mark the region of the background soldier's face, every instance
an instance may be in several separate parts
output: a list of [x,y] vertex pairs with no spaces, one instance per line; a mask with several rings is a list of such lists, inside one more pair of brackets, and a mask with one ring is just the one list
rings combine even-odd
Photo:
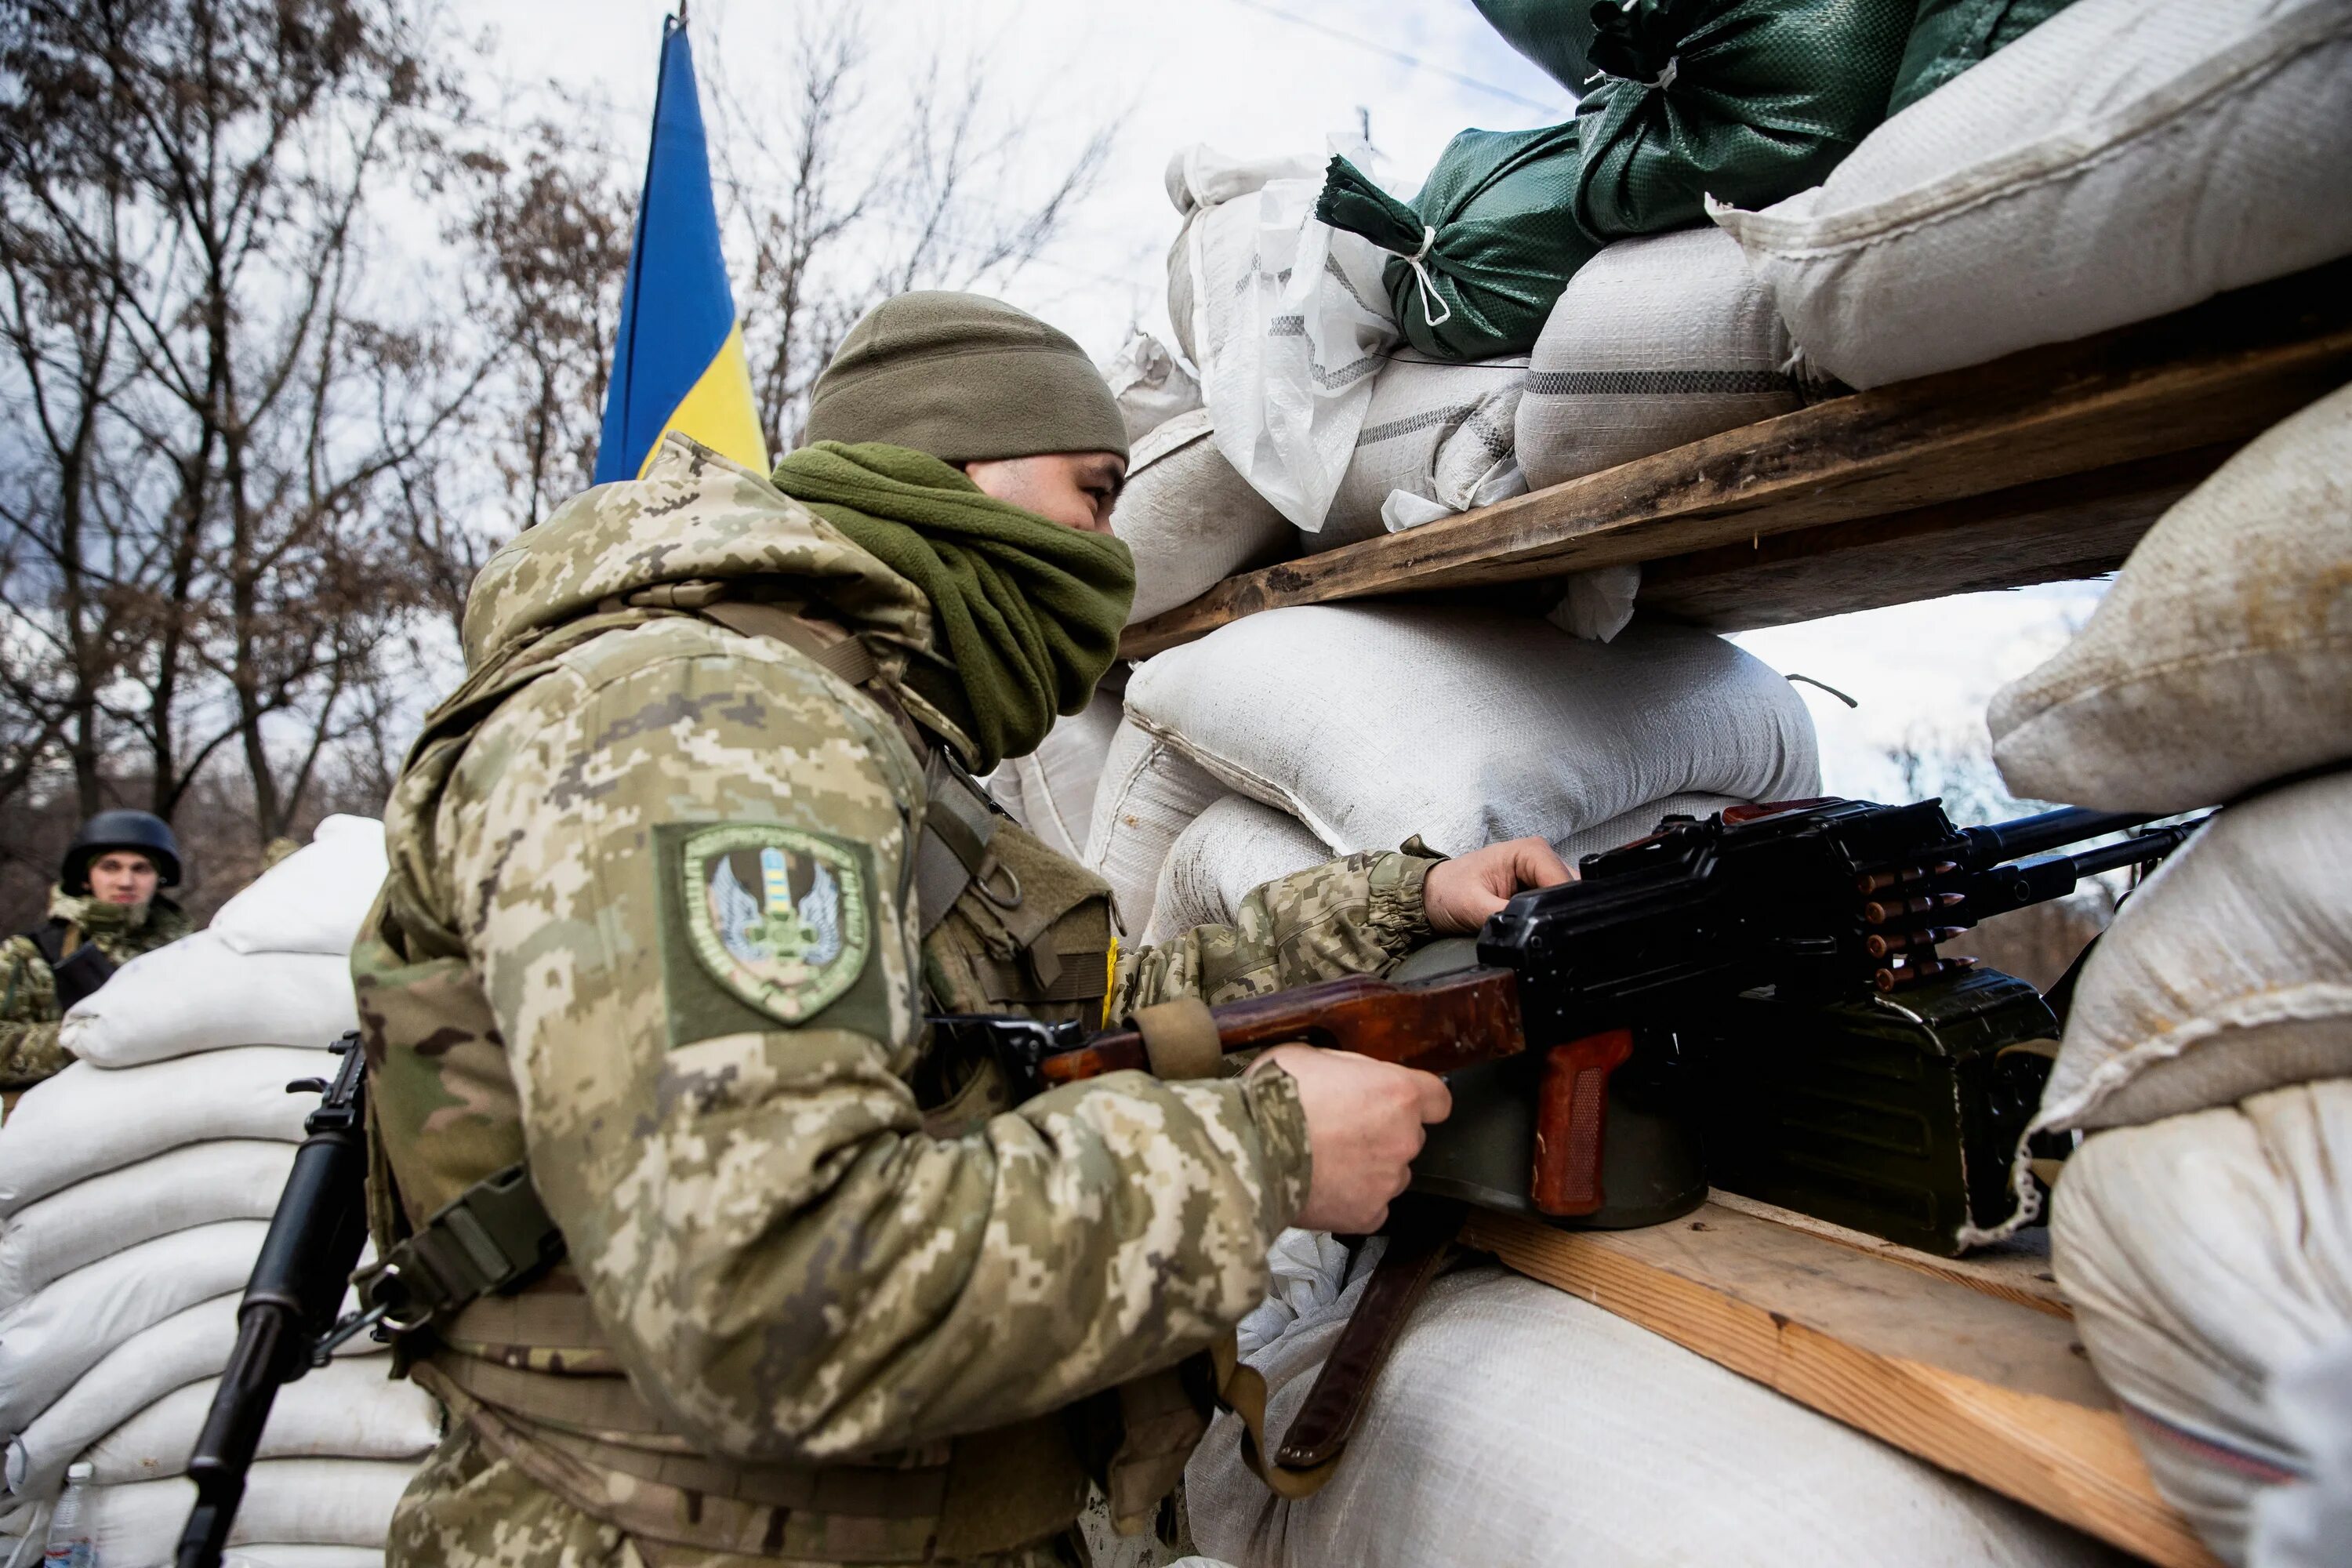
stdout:
[[154,895],[159,880],[159,871],[145,856],[127,851],[112,851],[96,858],[90,864],[88,874],[92,894],[100,900],[113,904],[132,905],[147,902]]

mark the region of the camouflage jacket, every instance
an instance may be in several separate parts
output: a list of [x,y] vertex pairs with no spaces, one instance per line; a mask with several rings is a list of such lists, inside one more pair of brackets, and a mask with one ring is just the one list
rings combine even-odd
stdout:
[[[60,1008],[50,967],[29,933],[15,936],[0,945],[0,1089],[18,1090],[52,1076],[74,1059],[59,1041]],[[49,918],[69,923],[68,948],[91,941],[116,966],[190,934],[194,923],[176,903],[160,896],[141,906],[112,905],[87,895],[69,895],[59,886],[49,894]]]
[[[405,954],[354,952],[388,1158],[412,1222],[447,1197],[419,1154],[480,1144],[473,1168],[497,1168],[503,1120],[519,1120],[532,1180],[567,1241],[568,1264],[629,1381],[708,1456],[803,1464],[896,1454],[1046,1415],[1202,1349],[1263,1298],[1265,1247],[1303,1202],[1308,1173],[1304,1121],[1288,1078],[1168,1084],[1130,1073],[1049,1093],[943,1134],[926,1131],[925,1005],[969,1006],[990,933],[977,919],[919,929],[912,853],[926,805],[922,763],[883,707],[793,647],[687,616],[627,611],[690,582],[822,605],[892,670],[927,644],[928,607],[910,585],[757,477],[674,437],[644,479],[592,490],[492,559],[469,598],[464,637],[476,680],[429,722],[386,814],[394,875],[383,910]],[[1237,923],[1118,956],[1111,1013],[1189,993],[1218,1000],[1383,966],[1427,934],[1419,892],[1430,861],[1390,853],[1353,858],[1258,889]],[[561,1503],[463,1429],[411,1490],[393,1535],[398,1562],[598,1561],[625,1536]],[[438,952],[488,1017],[371,1016],[371,988]],[[543,672],[500,695],[498,671],[535,657]]]

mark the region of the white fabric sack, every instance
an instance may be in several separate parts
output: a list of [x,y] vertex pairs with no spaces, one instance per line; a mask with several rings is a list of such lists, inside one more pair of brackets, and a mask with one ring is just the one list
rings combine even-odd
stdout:
[[1844,382],[1865,388],[1979,363],[2180,310],[2217,293],[2309,268],[2352,251],[2352,4],[2345,0],[2081,0],[1874,130],[1817,186],[1757,214],[1716,207],[1716,220],[1738,237],[1805,355]]
[[[1198,366],[1217,445],[1238,473],[1297,527],[1319,530],[1351,455],[1383,356],[1397,336],[1381,276],[1388,254],[1362,237],[1320,223],[1312,214],[1323,183],[1319,160],[1304,177],[1261,178],[1269,163],[1244,165],[1195,146],[1171,163],[1170,188],[1180,211],[1190,215],[1171,263],[1171,314],[1182,306],[1192,324],[1179,332]],[[1228,197],[1221,193],[1254,179],[1263,182]]]
[[[1394,351],[1377,378],[1361,427],[1321,531],[1301,536],[1302,547],[1316,552],[1460,512],[1523,492],[1526,483],[1513,459],[1514,425],[1529,363],[1526,355],[1476,363],[1444,362],[1407,347]],[[1391,497],[1400,494],[1423,505],[1390,508]],[[1383,515],[1391,510],[1399,521],[1393,526]]]
[[197,1226],[127,1247],[65,1276],[0,1318],[0,1436],[15,1436],[86,1372],[131,1338],[195,1303],[244,1289],[268,1227],[264,1220],[238,1220]]
[[1228,794],[1212,803],[1174,837],[1158,879],[1146,944],[1158,944],[1201,925],[1230,925],[1247,893],[1269,881],[1334,859],[1333,852],[1299,822],[1281,811],[1242,795]]
[[1135,443],[1128,480],[1111,517],[1112,531],[1128,543],[1135,558],[1137,589],[1129,624],[1144,621],[1189,602],[1235,571],[1290,553],[1294,534],[1285,518],[1239,475],[1217,447],[1207,409],[1197,409],[1171,420]]
[[[1340,1297],[1358,1258],[1328,1233],[1288,1227],[1279,1233],[1266,1256],[1270,1275],[1266,1298],[1236,1326],[1237,1353],[1247,1360],[1286,1332],[1299,1318],[1328,1308]],[[1387,1238],[1376,1237],[1364,1239],[1360,1261],[1366,1269],[1376,1263]]]
[[1137,331],[1101,372],[1119,410],[1130,443],[1137,442],[1169,420],[1202,406],[1202,393],[1197,380],[1180,363],[1169,348],[1148,332]]
[[2266,1489],[2254,1499],[2247,1559],[2265,1568],[2340,1568],[2342,1543],[2352,1540],[2352,1336],[2321,1352],[2285,1365],[2272,1378],[2269,1402],[2275,1428],[2311,1461],[2309,1478]]
[[1786,681],[1761,662],[1710,634],[1638,621],[1608,645],[1576,638],[1542,621],[1454,607],[1318,605],[1280,608],[1249,616],[1141,664],[1128,688],[1128,722],[1182,754],[1223,786],[1287,812],[1339,853],[1391,848],[1417,832],[1435,849],[1458,855],[1496,840],[1534,833],[1561,845],[1652,803],[1696,793],[1741,799],[1788,799],[1818,794],[1819,769],[1811,719]]
[[2224,1559],[2243,1563],[2250,1510],[2265,1487],[2314,1473],[2314,1459],[2278,1420],[2269,1387],[2282,1370],[2352,1341],[2352,1082],[2338,1080],[2276,1090],[2236,1105],[2094,1134],[2070,1157],[2055,1190],[2052,1240],[2055,1270],[2095,1368],[2135,1417],[2130,1426],[2160,1491]]
[[[1580,1299],[1490,1267],[1461,1269],[1437,1279],[1402,1331],[1330,1482],[1297,1503],[1276,1500],[1239,1459],[1237,1418],[1221,1415],[1187,1468],[1187,1505],[1195,1542],[1203,1552],[1253,1568],[1421,1568],[1433,1564],[1588,1563],[1616,1568],[1817,1568],[1821,1564],[1902,1564],[1908,1568],[2108,1564],[2115,1556],[2090,1538],[1830,1419]],[[1360,1266],[1336,1303],[1307,1313],[1251,1361],[1268,1380],[1270,1430],[1286,1431],[1366,1279]]]
[[267,1542],[239,1545],[225,1556],[224,1568],[382,1568],[385,1557],[382,1549],[352,1546]]
[[1988,715],[1996,759],[2010,787],[2021,795],[2108,808],[2177,811],[2215,804],[2268,781],[2352,755],[2352,388],[2326,396],[2262,435],[2166,513],[2140,541],[2084,630],[2051,659],[1995,695]]
[[2082,972],[2065,1031],[2036,1120],[2036,1129],[2123,1127],[2225,1104],[2286,1084],[2352,1074],[2352,774],[2337,774],[2266,795],[2228,809],[2171,857],[2123,904]]
[[1196,142],[1172,155],[1163,175],[1165,191],[1184,223],[1169,254],[1169,314],[1177,346],[1196,369],[1202,364],[1199,286],[1192,244],[1192,230],[1202,211],[1259,191],[1268,181],[1320,179],[1323,163],[1318,158],[1283,156],[1255,159],[1234,158]]
[[[256,1457],[261,1459],[300,1458],[415,1459],[430,1451],[442,1438],[439,1404],[411,1381],[391,1378],[387,1358],[368,1356],[336,1360],[282,1387],[276,1395]],[[96,1484],[114,1485],[182,1476],[220,1384],[216,1376],[177,1388],[108,1433],[80,1456],[93,1465]]]
[[1021,825],[1054,850],[1076,860],[1087,844],[1093,801],[1111,739],[1124,714],[1120,691],[1098,688],[1086,710],[1059,718],[1034,753],[1004,761],[986,780],[991,795]]
[[1178,834],[1226,790],[1163,740],[1130,721],[1120,723],[1106,755],[1092,810],[1083,864],[1108,882],[1121,931],[1132,941],[1150,928],[1160,873]]
[[[380,1553],[397,1502],[418,1467],[407,1462],[332,1459],[273,1459],[253,1465],[227,1540],[233,1549],[257,1542],[365,1548]],[[131,1565],[170,1563],[197,1494],[193,1481],[178,1478],[93,1489],[89,1495],[89,1521],[100,1563]]]
[[[180,1387],[221,1375],[233,1352],[237,1334],[236,1313],[243,1295],[241,1289],[189,1307],[122,1342],[79,1379],[8,1444],[0,1474],[10,1496],[45,1500],[57,1490],[67,1467],[101,1438]],[[385,1348],[362,1334],[336,1350],[337,1358],[364,1360],[389,1354]],[[355,1299],[347,1292],[341,1311],[351,1311]]]
[[213,1140],[260,1138],[299,1143],[315,1097],[286,1093],[289,1082],[323,1075],[319,1052],[278,1046],[251,1046],[117,1070],[79,1061],[27,1091],[0,1130],[0,1219],[71,1184],[185,1145]]
[[1698,229],[1625,240],[1605,247],[1568,282],[1534,347],[1515,426],[1517,458],[1531,488],[1549,487],[1793,410],[1803,401],[1789,365],[1793,349],[1768,289],[1749,273],[1738,242],[1719,229]]
[[292,1144],[255,1140],[235,1140],[186,1146],[80,1183],[26,1205],[0,1226],[0,1310],[12,1308],[71,1271],[160,1236],[226,1220],[267,1220],[274,1214],[295,1153]]
[[310,844],[279,862],[223,906],[206,929],[238,952],[295,952],[347,955],[388,872],[383,824],[375,819],[338,814],[321,821]]
[[79,1058],[104,1068],[125,1068],[227,1047],[262,1045],[325,1047],[358,1024],[348,957],[320,952],[238,952],[215,930],[206,930],[130,960],[105,985],[68,1010],[60,1027],[60,1042]]

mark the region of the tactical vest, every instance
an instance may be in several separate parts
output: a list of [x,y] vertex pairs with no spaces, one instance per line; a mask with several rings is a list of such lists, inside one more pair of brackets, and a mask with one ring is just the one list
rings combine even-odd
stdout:
[[[380,1258],[424,1230],[460,1272],[534,1274],[520,1289],[484,1296],[400,1339],[400,1361],[491,1449],[573,1507],[640,1540],[754,1557],[911,1563],[1003,1552],[1066,1529],[1083,1505],[1090,1477],[1104,1483],[1122,1528],[1140,1528],[1174,1484],[1207,1419],[1213,1373],[1190,1363],[1019,1426],[845,1465],[740,1464],[707,1457],[628,1382],[570,1268],[531,1268],[530,1212],[547,1224],[520,1171],[525,1149],[517,1092],[488,1001],[456,933],[426,907],[423,867],[394,857],[392,875],[352,958],[371,1082],[370,1224]],[[964,772],[935,747],[924,770],[928,797],[914,876],[929,1009],[1101,1021],[1113,940],[1108,887],[1004,818]],[[684,613],[793,646],[860,690],[899,738],[920,742],[860,642],[839,627],[776,605],[726,602],[719,585],[693,584],[650,589],[543,635],[476,673],[428,721],[400,786],[413,805],[430,810],[478,727],[502,703],[592,637]],[[1012,1106],[1006,1080],[993,1058],[938,1049],[922,1056],[909,1079],[930,1134],[954,1137]],[[455,1092],[477,1113],[461,1133],[432,1122]],[[503,1186],[521,1221],[504,1226]]]
[[86,940],[77,925],[62,917],[54,917],[42,926],[25,933],[51,971],[57,1004],[62,1013],[101,988],[118,967],[94,940]]

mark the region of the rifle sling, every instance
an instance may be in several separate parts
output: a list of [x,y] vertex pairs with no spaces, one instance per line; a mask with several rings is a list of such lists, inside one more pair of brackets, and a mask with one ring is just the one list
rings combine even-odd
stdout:
[[54,918],[43,926],[26,933],[51,971],[57,1004],[62,1013],[101,988],[118,967],[94,942],[84,940],[76,926],[62,918]]

